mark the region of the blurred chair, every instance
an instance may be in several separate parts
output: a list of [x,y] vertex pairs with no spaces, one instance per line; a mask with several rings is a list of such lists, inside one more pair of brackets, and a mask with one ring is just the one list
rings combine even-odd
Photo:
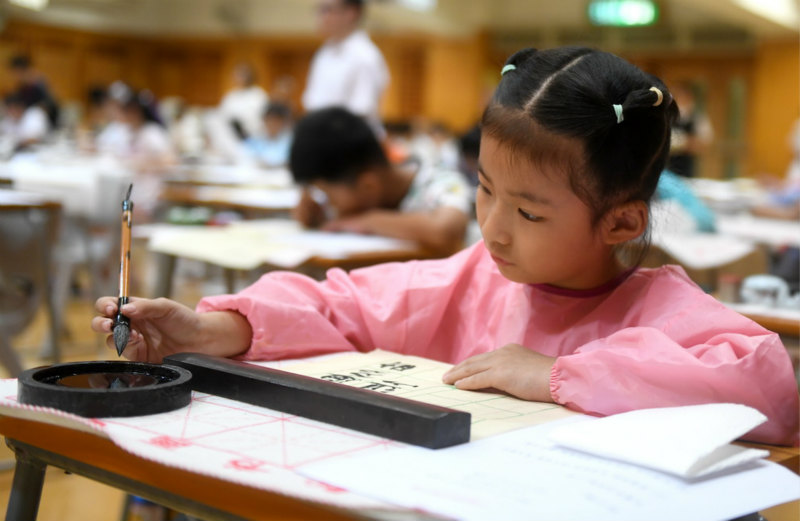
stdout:
[[57,240],[61,214],[61,205],[36,195],[9,190],[0,190],[0,361],[12,376],[17,376],[23,369],[18,356],[11,345],[11,339],[26,328],[44,303],[48,312],[49,340],[55,362],[59,361],[58,328],[60,317],[53,298],[50,273],[53,248]]

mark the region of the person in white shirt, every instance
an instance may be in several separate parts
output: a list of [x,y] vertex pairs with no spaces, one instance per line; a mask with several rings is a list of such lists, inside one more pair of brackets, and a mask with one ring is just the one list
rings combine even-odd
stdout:
[[317,6],[318,30],[326,41],[313,57],[302,99],[304,110],[309,111],[335,106],[343,107],[367,120],[381,138],[384,134],[379,115],[381,97],[389,83],[389,72],[381,52],[359,26],[364,10],[363,0],[320,0]]
[[243,140],[263,132],[263,126],[261,117],[269,102],[269,97],[262,87],[257,84],[255,72],[250,65],[243,63],[236,66],[234,73],[235,88],[226,93],[221,102],[219,109],[221,117],[234,131],[239,140]]
[[50,125],[46,112],[38,105],[32,105],[26,108],[25,104],[22,98],[15,94],[11,94],[4,99],[5,109],[5,116],[0,127],[6,147],[13,151],[19,150],[31,145],[42,142],[46,137],[50,129]]
[[106,122],[94,140],[94,148],[99,154],[117,157],[123,157],[128,155],[132,138],[130,127],[125,119],[123,108],[134,96],[133,90],[126,84],[120,81],[115,81],[108,87],[107,94],[102,106],[103,115]]
[[134,208],[134,218],[139,222],[148,222],[154,217],[161,189],[161,177],[177,160],[170,137],[160,120],[155,108],[155,99],[150,91],[144,90],[132,96],[122,107],[123,122],[128,126],[130,139],[129,146],[126,154],[120,158],[133,172],[133,182],[136,187],[138,201]]

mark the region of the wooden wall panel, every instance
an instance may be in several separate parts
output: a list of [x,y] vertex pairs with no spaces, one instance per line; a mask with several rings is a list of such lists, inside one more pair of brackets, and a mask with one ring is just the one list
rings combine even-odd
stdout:
[[[125,76],[125,63],[127,55],[124,49],[120,46],[93,46],[86,49],[83,56],[83,75],[82,82],[77,81],[87,88],[94,86],[105,86]],[[77,99],[83,101],[83,97],[79,95]]]
[[147,86],[160,98],[167,97],[184,96],[190,91],[186,76],[188,75],[188,57],[183,53],[172,50],[168,51],[161,50],[160,52],[152,52],[151,57],[152,62],[151,79]]
[[187,71],[187,80],[192,87],[185,89],[186,102],[193,105],[213,105],[219,101],[219,95],[222,90],[221,83],[221,76],[223,61],[222,54],[218,51],[207,51],[190,56]]
[[751,151],[748,164],[749,172],[754,175],[765,174],[784,176],[792,159],[792,152],[788,140],[794,124],[800,120],[800,46],[797,39],[785,41],[763,44],[757,52],[753,74],[753,85],[749,97],[752,108],[748,118],[747,133]]
[[409,120],[424,113],[425,86],[421,80],[421,73],[425,68],[425,40],[421,38],[413,39],[404,39],[384,37],[376,39],[376,43],[380,48],[384,56],[391,75],[390,83],[382,101],[381,111],[386,121],[396,121]]
[[452,41],[454,40],[432,39],[426,49],[425,67],[420,78],[424,97],[423,113],[427,118],[444,123],[457,132],[466,131],[478,121],[481,112],[482,92],[481,78],[485,67],[485,52],[480,46],[480,38]]
[[[0,67],[5,67],[12,56],[24,51],[17,42],[0,40]],[[14,78],[5,71],[0,76],[0,92],[4,95],[11,91],[14,85]]]
[[705,177],[726,178],[732,173],[741,174],[745,172],[739,166],[744,165],[748,152],[746,136],[737,130],[733,120],[735,112],[739,110],[747,112],[750,108],[736,106],[739,101],[732,90],[734,85],[743,84],[746,90],[750,84],[753,59],[750,54],[715,54],[697,55],[672,53],[630,57],[631,61],[645,70],[661,78],[669,87],[684,81],[697,86],[702,95],[702,99],[698,101],[705,109],[714,131],[714,139],[700,155],[698,166],[698,174]]
[[[289,102],[296,110],[302,107],[301,97],[304,90],[308,71],[318,42],[305,40],[307,41],[292,44],[285,42],[281,44],[274,43],[265,45],[261,60],[264,65],[265,72],[262,84],[273,97],[287,97]],[[276,89],[284,90],[286,92],[276,93]]]
[[[243,60],[255,65],[261,85],[270,92],[280,77],[293,78],[292,100],[298,108],[310,60],[321,42],[314,35],[247,38],[182,38],[121,36],[41,26],[9,20],[0,36],[0,66],[4,66],[11,54],[28,52],[62,101],[84,101],[88,87],[120,79],[137,88],[151,88],[158,97],[180,96],[190,104],[214,106],[230,87],[233,68]],[[729,173],[731,161],[743,166],[742,173],[784,173],[790,154],[786,141],[791,125],[800,114],[799,76],[800,58],[797,41],[766,43],[754,53],[679,54],[655,53],[627,57],[670,83],[686,79],[705,85],[707,106],[718,138],[700,161],[703,175],[720,178]],[[479,117],[486,99],[487,86],[499,75],[499,63],[503,61],[484,34],[463,38],[381,34],[373,39],[385,55],[393,79],[382,106],[385,119],[409,119],[418,116],[445,123],[457,132],[469,128]],[[744,116],[741,135],[731,136],[731,103],[744,90]],[[8,74],[0,74],[0,92],[8,92],[14,84]]]

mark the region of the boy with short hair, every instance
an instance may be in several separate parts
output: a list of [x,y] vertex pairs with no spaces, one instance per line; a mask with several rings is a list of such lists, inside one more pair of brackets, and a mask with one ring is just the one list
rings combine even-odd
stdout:
[[[294,213],[299,222],[311,226],[323,225],[324,229],[375,234],[416,241],[434,254],[446,255],[462,248],[471,206],[470,188],[459,172],[429,168],[424,165],[400,166],[391,164],[368,122],[342,108],[336,107],[312,112],[297,123],[290,156],[290,169],[296,182],[306,188],[300,203]],[[324,197],[328,212],[320,203]]]

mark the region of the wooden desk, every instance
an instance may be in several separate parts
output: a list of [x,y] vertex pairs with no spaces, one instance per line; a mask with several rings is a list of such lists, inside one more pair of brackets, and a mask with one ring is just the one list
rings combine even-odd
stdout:
[[735,444],[753,448],[768,450],[770,453],[768,460],[781,464],[795,473],[800,475],[800,447],[791,447],[770,445],[748,442],[738,442]]
[[743,313],[743,314],[763,327],[780,335],[796,337],[800,337],[800,322],[791,319],[760,314],[748,313]]
[[34,193],[14,190],[10,189],[0,189],[0,210],[6,211],[13,210],[22,210],[34,208],[39,208],[59,211],[61,208],[61,204],[45,196]]
[[7,444],[16,453],[17,465],[5,521],[35,520],[46,466],[51,465],[121,489],[180,511],[212,520],[297,521],[320,519],[336,521],[362,519],[367,516],[325,505],[317,504],[165,466],[130,454],[107,439],[86,432],[0,415],[0,433],[7,438]]
[[214,186],[196,185],[181,183],[168,183],[163,185],[160,196],[161,200],[174,205],[208,206],[219,209],[237,210],[250,215],[266,215],[286,213],[296,206],[299,199],[299,190],[295,188],[274,188],[231,186]]
[[[315,256],[292,270],[317,279],[322,279],[328,269],[338,267],[347,271],[372,265],[390,262],[403,262],[412,260],[434,258],[436,256],[425,250],[402,250],[360,253],[349,255],[345,258],[332,258]],[[178,256],[159,253],[156,261],[157,265],[156,280],[153,285],[153,298],[160,297],[170,298],[172,292],[174,273]],[[232,293],[236,291],[235,279],[239,270],[222,266],[227,293]],[[260,268],[264,271],[268,271],[281,268],[265,264]]]
[[275,188],[287,188],[292,186],[293,180],[290,172],[285,168],[273,168],[265,169],[252,166],[220,165],[182,166],[168,173],[163,183],[175,185],[216,186]]
[[760,305],[756,305],[741,303],[729,303],[725,302],[726,305],[741,314],[749,318],[769,330],[784,336],[797,338],[800,337],[800,314],[797,310],[778,308],[772,308]]
[[[404,511],[364,511],[356,512],[301,500],[170,467],[141,458],[123,450],[108,439],[86,432],[18,418],[0,416],[0,433],[7,438],[7,444],[16,454],[17,466],[5,521],[35,520],[46,466],[50,465],[121,489],[180,511],[212,520],[299,521],[318,519],[337,521],[342,520],[374,519],[384,517],[394,520],[411,519],[433,519],[418,512]],[[744,445],[771,450],[769,459],[798,472],[799,448],[779,447],[745,443]]]

